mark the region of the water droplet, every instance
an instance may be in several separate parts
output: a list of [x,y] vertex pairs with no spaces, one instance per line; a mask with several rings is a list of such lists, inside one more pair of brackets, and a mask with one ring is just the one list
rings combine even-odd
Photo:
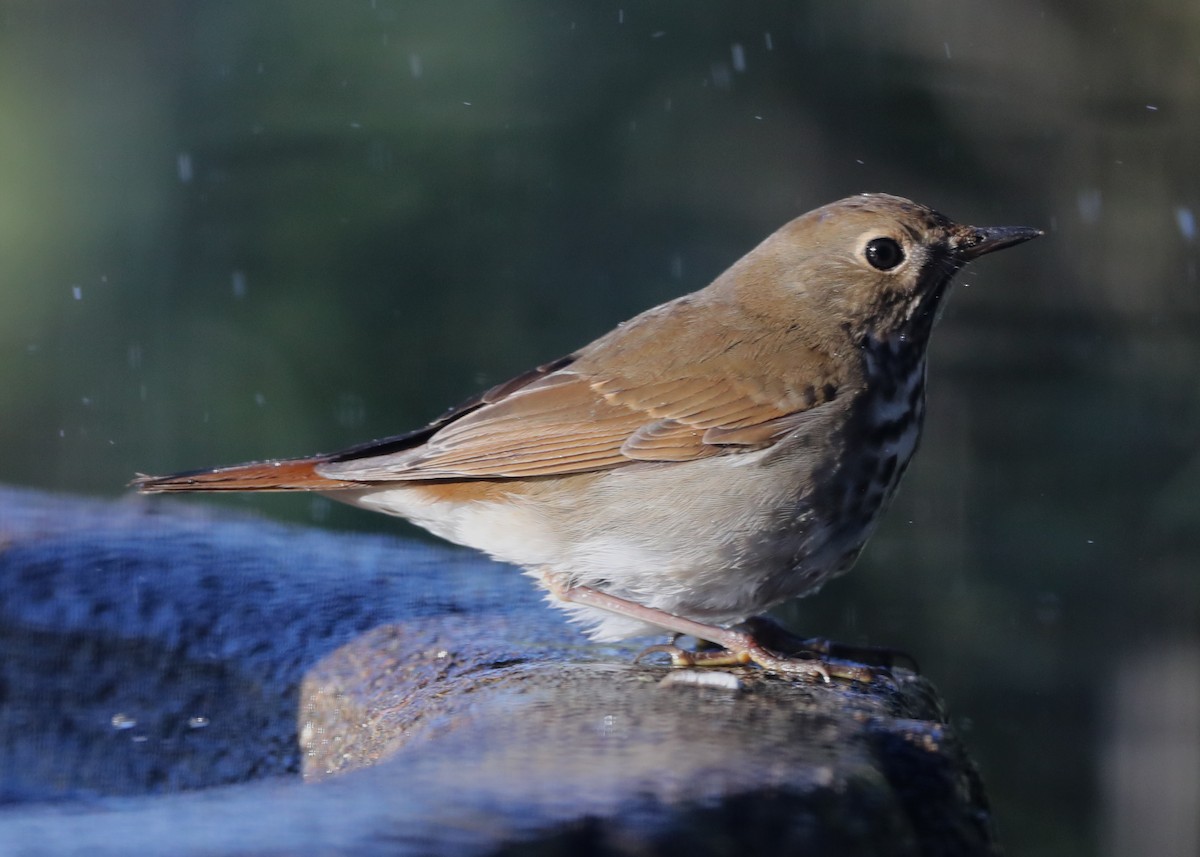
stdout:
[[732,673],[721,670],[702,671],[696,670],[674,670],[666,674],[663,680],[659,682],[659,686],[681,685],[714,688],[729,691],[739,691],[742,687],[740,679]]
[[126,730],[131,729],[137,726],[137,719],[123,713],[117,713],[112,716],[110,721],[113,728],[119,730]]
[[194,174],[192,156],[187,152],[180,152],[177,156],[177,175],[182,184],[187,184],[191,182]]
[[1102,208],[1102,192],[1098,187],[1080,192],[1077,197],[1077,206],[1081,219],[1087,223],[1094,223],[1099,220]]
[[1194,240],[1196,233],[1196,222],[1194,213],[1190,208],[1181,206],[1175,209],[1175,217],[1177,225],[1183,237],[1189,241]]
[[746,69],[745,52],[742,43],[733,43],[731,46],[731,62],[734,70],[739,73],[744,73]]

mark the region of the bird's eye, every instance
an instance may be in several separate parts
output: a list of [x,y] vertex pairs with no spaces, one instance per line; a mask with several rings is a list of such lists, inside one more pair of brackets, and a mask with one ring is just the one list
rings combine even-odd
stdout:
[[881,271],[892,270],[903,262],[905,257],[904,252],[898,242],[890,238],[885,237],[873,239],[866,244],[864,251],[865,258],[871,266]]

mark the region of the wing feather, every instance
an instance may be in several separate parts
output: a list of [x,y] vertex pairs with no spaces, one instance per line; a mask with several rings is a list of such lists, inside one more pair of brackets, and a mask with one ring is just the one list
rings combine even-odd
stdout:
[[428,427],[427,431],[399,445],[357,448],[352,455],[334,455],[316,471],[326,478],[367,481],[536,477],[609,469],[646,461],[683,462],[768,447],[804,424],[804,415],[819,411],[838,397],[842,380],[851,391],[856,383],[826,351],[811,347],[804,332],[791,326],[767,327],[727,302],[715,308],[709,304],[726,298],[698,293],[644,313],[567,358],[501,384]]
[[568,367],[510,391],[502,398],[466,413],[436,430],[422,446],[393,453],[331,462],[317,467],[324,477],[365,481],[533,477],[608,469],[640,461],[681,462],[769,446],[794,428],[797,404],[813,401],[811,394],[760,401],[724,378],[687,378],[633,387],[620,379],[594,380]]

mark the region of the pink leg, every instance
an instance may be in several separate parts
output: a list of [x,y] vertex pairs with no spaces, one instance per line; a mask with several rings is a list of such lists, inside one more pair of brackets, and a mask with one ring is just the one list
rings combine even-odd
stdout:
[[706,624],[641,604],[585,586],[571,586],[563,575],[543,571],[542,580],[556,597],[566,602],[590,606],[656,626],[677,634],[686,635],[722,646],[725,651],[709,652],[691,652],[672,645],[651,646],[637,657],[659,652],[669,654],[673,664],[679,666],[733,666],[754,663],[771,672],[792,676],[817,677],[828,683],[831,675],[858,681],[870,682],[875,676],[870,669],[851,665],[827,664],[818,659],[788,657],[772,651],[762,645],[751,631]]

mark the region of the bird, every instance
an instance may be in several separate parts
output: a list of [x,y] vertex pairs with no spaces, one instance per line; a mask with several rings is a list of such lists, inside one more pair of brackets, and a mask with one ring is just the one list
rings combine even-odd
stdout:
[[333,452],[155,476],[139,475],[130,484],[143,493],[203,491],[307,491],[408,520],[432,533],[522,568],[597,642],[660,633],[692,637],[717,648],[693,651],[673,645],[653,646],[679,665],[757,664],[772,673],[830,680],[822,658],[792,656],[775,645],[758,615],[782,602],[810,594],[854,565],[917,449],[925,412],[926,366],[930,335],[957,272],[976,257],[1037,238],[1043,231],[1029,227],[971,227],[903,197],[866,192],[819,207],[786,223],[704,288],[642,312],[584,347],[490,388],[414,431]]

